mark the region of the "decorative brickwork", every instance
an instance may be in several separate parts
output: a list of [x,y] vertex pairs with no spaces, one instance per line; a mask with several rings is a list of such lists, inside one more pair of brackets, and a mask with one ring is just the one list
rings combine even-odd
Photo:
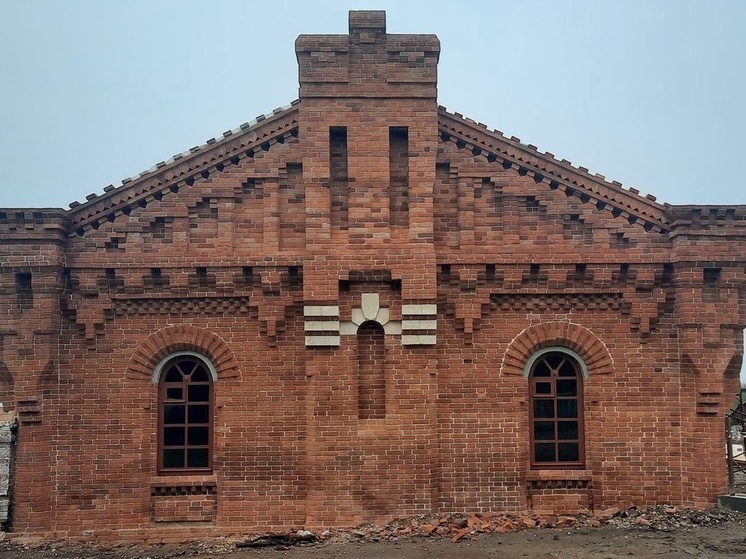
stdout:
[[214,484],[203,484],[201,485],[155,485],[151,487],[151,520],[156,523],[167,522],[214,522],[217,504],[216,489]]
[[[556,514],[632,501],[639,506],[662,502],[699,507],[711,506],[725,487],[723,414],[738,386],[746,312],[746,206],[669,206],[437,105],[436,90],[440,44],[436,36],[387,34],[385,12],[351,12],[347,35],[301,35],[296,43],[301,99],[160,163],[65,210],[0,208],[0,401],[18,417],[10,529],[26,534],[123,540],[175,541],[274,530],[343,526],[410,515],[528,511]],[[210,370],[211,380],[154,382],[171,356],[199,360]],[[186,466],[159,467],[171,451],[186,452]],[[574,362],[563,369],[563,354]]]
[[605,345],[589,330],[579,325],[565,321],[543,322],[525,329],[512,341],[506,353],[502,363],[502,374],[525,374],[527,364],[532,356],[538,351],[545,348],[554,346],[567,348],[577,352],[584,362],[588,373],[600,374],[613,372],[613,362]]
[[219,378],[231,378],[239,375],[239,365],[233,352],[225,341],[212,332],[189,325],[179,325],[164,328],[152,334],[138,346],[131,358],[126,371],[126,377],[136,379],[144,377],[151,379],[156,368],[160,361],[171,354],[183,351],[191,351],[199,353],[208,358],[214,365]]

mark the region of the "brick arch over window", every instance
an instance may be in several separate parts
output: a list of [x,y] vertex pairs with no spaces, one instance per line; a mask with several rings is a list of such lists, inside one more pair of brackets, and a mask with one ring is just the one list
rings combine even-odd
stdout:
[[185,351],[198,353],[205,356],[214,364],[217,374],[221,379],[232,378],[239,376],[239,369],[236,357],[226,342],[221,338],[212,332],[189,325],[178,325],[164,328],[152,334],[138,346],[130,360],[125,374],[126,378],[145,380],[152,380],[153,371],[164,358],[172,354]]
[[533,354],[542,349],[552,347],[563,347],[573,350],[584,362],[590,374],[604,374],[613,372],[613,361],[604,343],[590,330],[574,323],[561,321],[556,321],[538,324],[527,328],[515,337],[507,349],[501,368],[501,374],[523,375],[526,365]]

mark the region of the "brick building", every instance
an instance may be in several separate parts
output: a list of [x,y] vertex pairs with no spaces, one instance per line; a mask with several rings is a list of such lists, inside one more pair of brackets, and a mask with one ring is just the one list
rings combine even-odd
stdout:
[[723,415],[738,387],[746,309],[746,207],[665,205],[436,105],[438,39],[432,35],[387,35],[384,12],[350,12],[349,35],[302,35],[296,42],[301,99],[163,163],[69,209],[0,209],[0,393],[4,406],[18,417],[11,528],[19,532],[107,539],[176,539],[295,527],[338,526],[415,514],[488,511],[564,511],[607,506],[622,500],[701,507],[713,504],[725,485]]

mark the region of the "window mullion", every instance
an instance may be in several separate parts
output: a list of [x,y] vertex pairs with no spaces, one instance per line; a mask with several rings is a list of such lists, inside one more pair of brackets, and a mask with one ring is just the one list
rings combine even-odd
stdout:
[[[169,472],[208,471],[212,466],[211,454],[213,431],[212,382],[203,363],[196,359],[180,359],[171,362],[170,366],[166,367],[158,389],[159,403],[159,435],[158,464],[160,471]],[[177,399],[169,397],[169,391],[172,396],[181,396]],[[200,432],[202,427],[207,430]]]
[[[561,467],[565,465],[575,467],[583,462],[583,439],[584,435],[582,421],[582,380],[576,363],[566,355],[559,351],[547,354],[535,364],[530,374],[530,403],[531,431],[530,435],[533,466]],[[553,409],[552,418],[548,418],[548,404],[536,404],[542,401],[551,401]],[[544,440],[535,438],[540,431],[542,438],[549,435],[550,420],[552,428],[552,440]],[[540,409],[542,418],[535,416]],[[542,371],[538,376],[534,375],[538,370]],[[573,379],[576,384],[573,391],[572,386]],[[560,438],[567,435],[574,438]],[[549,453],[553,448],[553,456]]]

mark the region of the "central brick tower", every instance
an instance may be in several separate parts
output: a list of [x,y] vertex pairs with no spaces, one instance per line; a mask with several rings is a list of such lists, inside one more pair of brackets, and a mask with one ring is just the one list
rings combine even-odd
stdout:
[[[345,511],[351,521],[366,515],[385,515],[405,501],[425,511],[433,504],[435,485],[429,474],[434,468],[434,457],[422,450],[436,433],[433,406],[427,404],[434,387],[436,362],[431,354],[436,340],[436,266],[433,242],[433,204],[438,136],[436,89],[440,43],[435,35],[387,35],[384,11],[352,11],[349,16],[349,35],[301,35],[296,42],[300,86],[299,135],[304,154],[302,165],[306,199],[306,253],[303,260],[307,376],[311,379],[308,411],[309,521],[330,519]],[[322,489],[327,500],[330,485],[338,487],[336,502],[321,501]],[[392,455],[392,447],[403,454],[397,458]],[[401,468],[403,463],[412,464],[410,471]]]

